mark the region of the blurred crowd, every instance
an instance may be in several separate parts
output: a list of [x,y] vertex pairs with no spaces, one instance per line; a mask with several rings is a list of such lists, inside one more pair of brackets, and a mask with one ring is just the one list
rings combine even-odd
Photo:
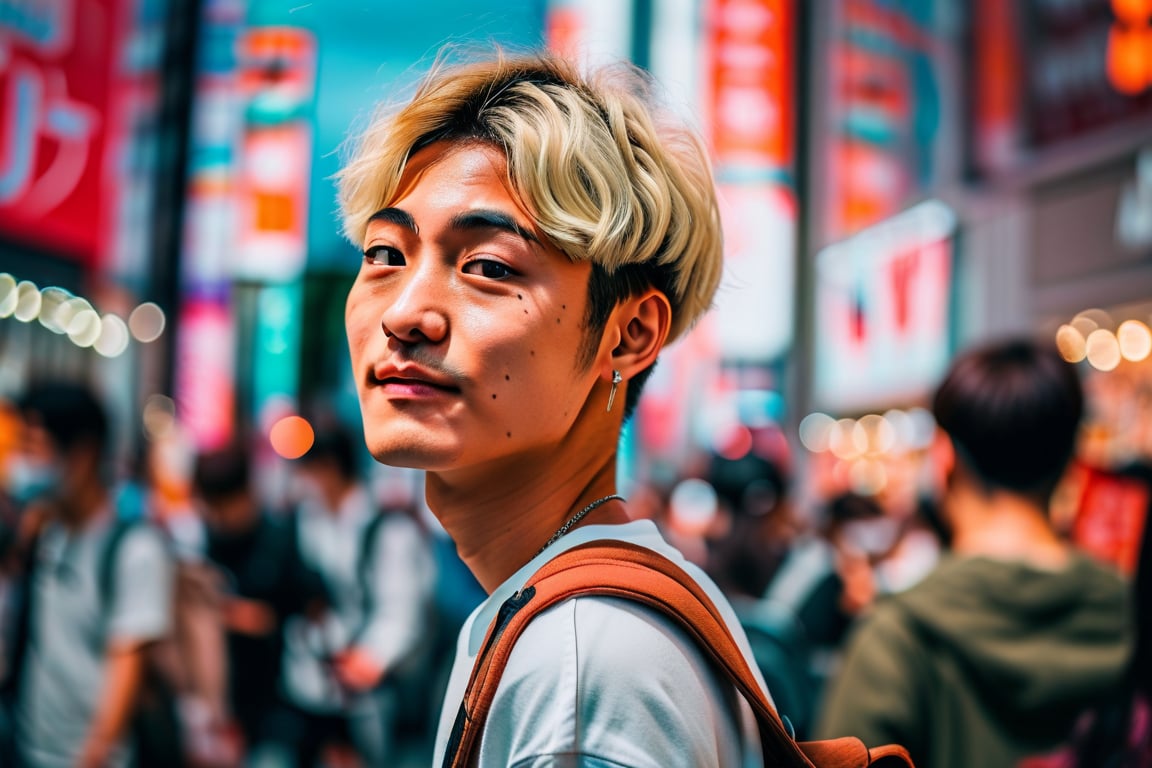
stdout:
[[[111,463],[109,418],[101,399],[82,383],[37,381],[7,409],[12,438],[0,498],[0,719],[1,755],[29,766],[426,766],[458,629],[484,595],[416,494],[374,484],[359,432],[333,417],[316,417],[311,447],[272,479],[263,475],[261,435],[243,435],[188,462],[187,493],[173,496],[146,471],[120,472]],[[1125,602],[1146,594],[1151,555],[1145,525],[1136,564],[1108,563],[1076,553],[1074,519],[1049,518],[1047,507],[1070,477],[1083,402],[1072,368],[1044,350],[1021,342],[965,355],[935,397],[938,438],[921,458],[927,480],[888,494],[866,495],[844,487],[805,504],[796,500],[797,468],[787,455],[703,456],[694,470],[669,482],[641,481],[628,495],[631,515],[653,518],[664,534],[709,573],[736,607],[777,707],[799,738],[854,734],[871,743],[912,741],[929,766],[996,764],[997,721],[1032,729],[1009,747],[1036,737],[1029,768],[1149,764],[1148,630],[1127,617]],[[952,703],[918,698],[916,675],[949,689]],[[1124,473],[1146,503],[1152,496],[1146,467]],[[1119,762],[1125,738],[1144,750],[1144,762]],[[1007,397],[992,383],[1015,370],[1018,388]],[[1053,726],[1067,737],[1051,744]]]

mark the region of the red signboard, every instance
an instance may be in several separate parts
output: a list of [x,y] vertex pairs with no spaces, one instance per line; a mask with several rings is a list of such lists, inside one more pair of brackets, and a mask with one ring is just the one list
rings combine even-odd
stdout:
[[1080,547],[1114,565],[1124,573],[1134,574],[1139,559],[1141,538],[1152,498],[1152,492],[1146,484],[1137,479],[1090,467],[1077,466],[1084,477],[1078,512],[1072,530],[1072,538]]
[[39,0],[33,3],[5,4],[5,13],[0,14],[0,235],[49,249],[91,264],[99,259],[104,241],[106,206],[110,205],[110,174],[105,174],[105,155],[110,133],[108,116],[116,55],[124,21],[124,0]]
[[716,165],[721,172],[727,167],[791,170],[794,140],[792,122],[793,88],[792,17],[791,0],[712,0],[709,7],[707,48],[706,107]]

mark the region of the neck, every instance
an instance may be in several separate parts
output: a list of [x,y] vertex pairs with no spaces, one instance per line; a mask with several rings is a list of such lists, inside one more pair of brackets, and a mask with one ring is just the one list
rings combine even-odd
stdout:
[[[493,591],[531,558],[576,513],[595,500],[616,492],[616,452],[579,451],[573,446],[562,446],[530,456],[520,455],[495,467],[488,466],[450,474],[429,472],[426,477],[426,502],[457,546],[458,553],[487,592]],[[624,523],[629,519],[622,501],[612,500],[597,507],[573,527],[594,523]]]
[[96,516],[108,504],[108,491],[98,479],[91,479],[68,489],[62,494],[62,498],[59,504],[61,522],[68,528],[75,530],[82,528]]
[[1045,570],[1059,569],[1067,564],[1070,552],[1068,545],[1052,529],[1043,506],[1027,498],[1004,491],[985,492],[962,482],[950,492],[946,502],[949,520],[953,531],[952,548],[957,555],[964,557],[981,557],[1023,563]]

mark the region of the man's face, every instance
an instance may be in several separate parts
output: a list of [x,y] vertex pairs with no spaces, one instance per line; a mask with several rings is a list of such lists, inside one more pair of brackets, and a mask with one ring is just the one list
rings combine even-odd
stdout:
[[596,369],[578,370],[577,361],[582,342],[590,264],[572,262],[548,242],[510,192],[503,153],[486,145],[437,143],[412,156],[393,202],[370,221],[364,244],[366,256],[346,304],[346,325],[369,451],[382,463],[441,471],[476,466],[554,447],[575,422],[595,381]]

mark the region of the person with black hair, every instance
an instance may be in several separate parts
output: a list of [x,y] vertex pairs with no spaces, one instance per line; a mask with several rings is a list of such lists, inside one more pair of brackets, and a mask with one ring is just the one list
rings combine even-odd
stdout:
[[221,728],[233,719],[245,746],[252,747],[265,739],[268,718],[275,705],[283,653],[283,627],[290,616],[320,616],[328,601],[322,582],[301,560],[291,526],[265,511],[253,487],[251,449],[240,440],[197,456],[193,468],[193,491],[205,525],[205,565],[185,568],[186,592],[197,594],[216,609],[226,642],[226,660],[209,660],[214,668],[222,664],[225,671],[227,712],[209,695],[210,726]]
[[70,381],[34,382],[16,404],[22,420],[16,456],[7,473],[10,493],[26,503],[26,514],[39,515],[19,618],[18,659],[13,662],[14,720],[18,764],[32,768],[102,768],[127,765],[132,757],[132,743],[128,736],[146,670],[146,650],[168,634],[171,625],[173,566],[161,533],[150,525],[119,520],[111,497],[108,470],[110,423],[103,404],[90,387]]
[[1128,589],[1118,573],[1075,549],[1054,530],[1047,516],[1048,502],[1074,451],[1084,398],[1076,370],[1050,346],[1024,340],[1009,340],[977,348],[958,356],[934,395],[933,411],[940,429],[936,448],[946,463],[947,482],[942,501],[943,517],[951,532],[951,551],[928,577],[912,588],[877,602],[850,639],[843,663],[825,699],[816,734],[848,734],[870,741],[897,740],[906,746],[919,768],[1012,767],[1027,756],[1049,750],[1068,736],[1081,712],[1117,693],[1131,645],[1132,625]]
[[368,765],[387,765],[393,748],[392,733],[398,701],[390,681],[418,658],[429,640],[428,627],[434,583],[430,544],[411,515],[381,508],[361,479],[358,441],[339,423],[319,423],[313,444],[296,467],[302,498],[290,522],[302,561],[321,578],[332,601],[324,615],[315,621],[296,616],[286,624],[282,685],[285,705],[278,711],[273,738],[294,757],[294,765],[311,767],[327,748],[351,748]]

